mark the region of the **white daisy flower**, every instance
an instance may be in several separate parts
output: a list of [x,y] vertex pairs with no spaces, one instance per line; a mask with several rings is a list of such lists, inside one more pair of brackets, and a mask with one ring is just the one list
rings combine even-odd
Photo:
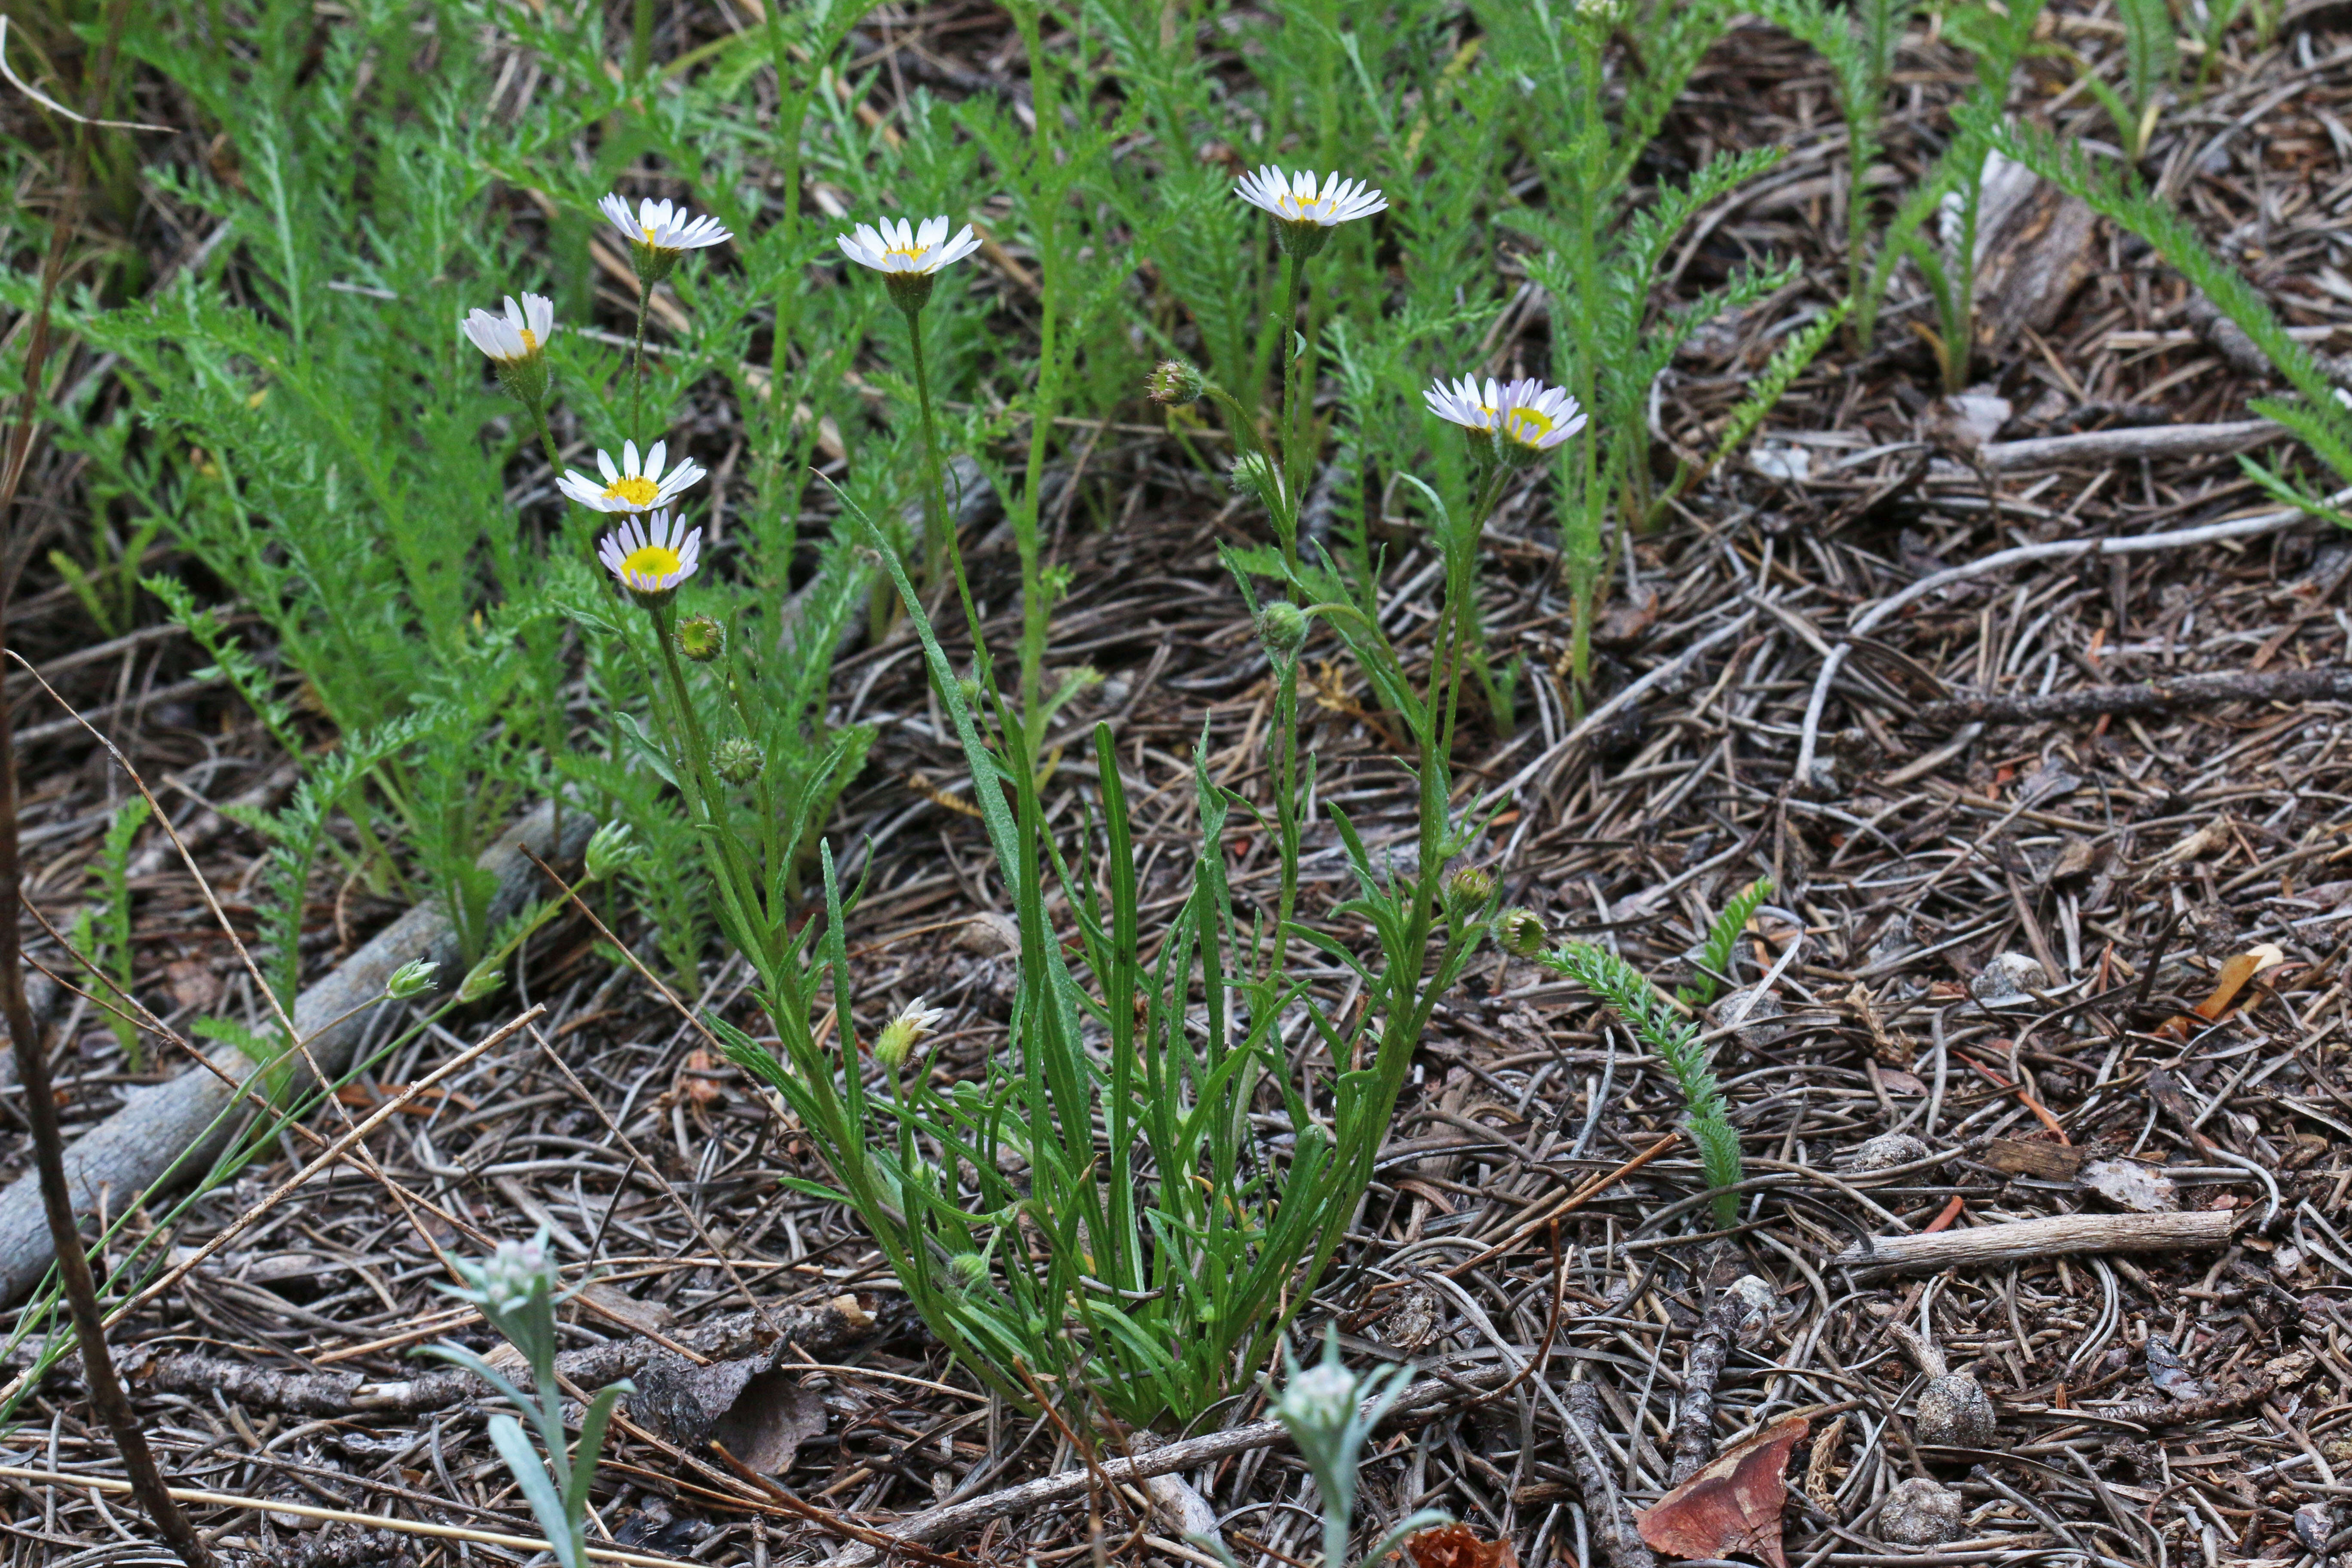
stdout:
[[655,512],[648,521],[631,517],[600,542],[599,559],[624,587],[639,599],[665,599],[698,570],[701,529],[688,530],[667,510]]
[[859,223],[852,234],[836,237],[843,254],[863,266],[882,272],[894,303],[910,314],[922,309],[929,300],[939,270],[971,254],[980,243],[968,223],[951,239],[949,235],[950,218],[943,215],[923,220],[919,228],[904,219],[883,218],[877,226]]
[[505,297],[503,316],[477,308],[460,323],[465,335],[490,360],[503,366],[538,355],[554,332],[551,300],[526,291],[519,303],[513,296]]
[[1500,385],[1490,376],[1482,384],[1474,377],[1465,376],[1450,385],[1441,377],[1423,394],[1428,411],[1473,433],[1475,442],[1482,442],[1507,461],[1521,465],[1552,450],[1582,429],[1588,421],[1576,402],[1564,389],[1550,387],[1532,377]]
[[1502,396],[1497,383],[1490,376],[1482,387],[1475,376],[1465,376],[1450,386],[1442,376],[1423,395],[1428,410],[1441,418],[1474,431],[1492,432]]
[[919,228],[904,219],[883,218],[878,226],[859,223],[851,234],[837,237],[837,244],[845,256],[870,268],[890,274],[931,274],[973,253],[980,245],[969,223],[952,237],[949,238],[950,217],[941,215],[923,220]]
[[1286,249],[1304,258],[1320,249],[1337,225],[1378,214],[1388,206],[1381,191],[1368,190],[1364,182],[1342,180],[1334,171],[1318,182],[1311,169],[1287,175],[1280,167],[1266,165],[1240,178],[1234,193],[1278,220],[1276,234]]
[[877,1058],[887,1068],[895,1069],[902,1063],[914,1045],[936,1030],[938,1024],[948,1015],[945,1007],[925,1007],[925,997],[919,995],[886,1026],[877,1038],[874,1048]]
[[618,465],[609,454],[600,449],[596,458],[604,480],[603,484],[577,471],[567,471],[559,480],[559,488],[571,499],[600,511],[642,513],[668,506],[679,493],[704,477],[705,470],[690,458],[684,458],[665,475],[666,440],[654,443],[642,462],[634,441],[627,441]]
[[663,251],[677,252],[716,246],[733,237],[713,216],[690,217],[685,206],[665,199],[644,198],[633,214],[626,198],[610,193],[600,200],[599,208],[614,226],[631,244]]

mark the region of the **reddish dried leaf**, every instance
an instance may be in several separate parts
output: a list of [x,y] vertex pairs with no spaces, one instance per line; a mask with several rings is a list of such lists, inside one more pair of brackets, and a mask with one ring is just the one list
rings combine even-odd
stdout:
[[1738,1552],[1750,1552],[1773,1568],[1787,1568],[1782,1552],[1780,1514],[1787,1493],[1785,1473],[1792,1447],[1809,1432],[1809,1422],[1803,1416],[1790,1416],[1720,1456],[1636,1519],[1641,1537],[1654,1549],[1679,1558],[1719,1559]]
[[729,1074],[729,1068],[715,1058],[706,1048],[697,1047],[688,1054],[678,1078],[677,1090],[690,1108],[698,1111],[706,1110],[722,1102],[726,1093],[718,1080]]
[[1509,1540],[1486,1542],[1466,1525],[1456,1523],[1418,1532],[1408,1538],[1403,1548],[1415,1568],[1518,1568],[1515,1550]]

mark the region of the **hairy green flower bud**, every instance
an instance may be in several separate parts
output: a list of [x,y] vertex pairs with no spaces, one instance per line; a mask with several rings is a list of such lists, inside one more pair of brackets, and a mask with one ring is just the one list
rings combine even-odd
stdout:
[[585,879],[590,881],[603,880],[624,869],[636,858],[640,849],[628,825],[616,821],[601,825],[591,839],[584,853]]
[[1544,951],[1548,944],[1548,935],[1541,919],[1531,910],[1524,908],[1515,908],[1505,912],[1496,922],[1496,932],[1497,942],[1507,952],[1520,958],[1533,958]]
[[1479,868],[1465,868],[1454,872],[1445,883],[1445,902],[1450,914],[1456,919],[1469,918],[1483,909],[1493,897],[1496,888],[1495,879],[1490,872]]
[[1165,405],[1186,405],[1199,401],[1205,393],[1205,378],[1197,367],[1183,360],[1172,359],[1159,363],[1146,379],[1146,395],[1152,402]]
[[385,993],[388,999],[395,1002],[411,1000],[434,989],[434,975],[438,966],[434,961],[413,960],[397,968],[386,981]]
[[875,1057],[886,1068],[895,1071],[902,1065],[913,1046],[936,1030],[937,1025],[946,1015],[947,1009],[925,1007],[923,997],[919,995],[884,1027],[874,1047]]
[[978,1253],[961,1253],[952,1256],[949,1261],[950,1271],[959,1287],[968,1290],[976,1288],[987,1279],[990,1271],[985,1258]]
[[1258,612],[1256,628],[1261,640],[1271,656],[1282,659],[1295,658],[1303,646],[1307,631],[1307,616],[1297,606],[1285,600],[1268,602]]
[[720,623],[709,616],[696,615],[686,618],[677,625],[675,635],[677,649],[684,658],[696,663],[709,663],[719,658],[725,649],[725,631]]
[[1271,510],[1276,509],[1282,496],[1281,476],[1265,453],[1253,450],[1243,454],[1234,460],[1229,471],[1229,484],[1236,494],[1256,500]]
[[713,767],[722,780],[732,786],[747,785],[758,778],[764,766],[764,752],[756,743],[744,737],[730,737],[719,744],[713,757]]

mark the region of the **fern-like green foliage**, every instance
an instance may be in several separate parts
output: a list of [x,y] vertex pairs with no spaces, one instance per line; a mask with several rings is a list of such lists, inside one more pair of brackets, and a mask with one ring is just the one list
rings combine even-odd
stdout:
[[1710,928],[1702,952],[1702,973],[1691,983],[1679,988],[1676,995],[1685,1005],[1701,1008],[1714,1002],[1719,987],[1717,976],[1733,976],[1738,938],[1755,913],[1773,889],[1770,878],[1759,878],[1731,897]]
[[1784,395],[1798,375],[1801,374],[1846,320],[1853,303],[1850,298],[1788,336],[1752,385],[1752,390],[1733,411],[1718,446],[1708,463],[1709,469],[1719,467],[1747,441]]
[[[128,996],[136,975],[128,862],[135,836],[152,814],[146,797],[134,795],[126,799],[114,810],[92,868],[96,897],[75,921],[74,942],[85,962],[123,996]],[[109,1021],[131,1072],[143,1069],[141,1031],[123,1010],[112,1010]]]
[[[1965,130],[2147,242],[2241,330],[2300,396],[2294,399],[2256,399],[2249,409],[2290,429],[2347,484],[2352,484],[2352,415],[2308,349],[2290,336],[2261,293],[2242,274],[2210,249],[2192,226],[2175,207],[2147,190],[2128,167],[2098,162],[2079,145],[2061,142],[2046,132],[2009,122],[1983,110],[1963,109],[1958,115]],[[2328,501],[2246,457],[2241,465],[2273,494],[2333,521],[2341,516]]]
[[1868,175],[1882,153],[1883,101],[1895,55],[1913,9],[1912,0],[1855,0],[1851,8],[1829,6],[1823,0],[1760,0],[1755,10],[1765,19],[1813,47],[1829,61],[1833,95],[1847,126],[1849,151],[1848,244],[1849,297],[1859,297],[1863,291],[1872,214]]
[[1728,1121],[1723,1093],[1712,1068],[1711,1053],[1700,1041],[1696,1026],[1675,1013],[1640,971],[1617,955],[1591,944],[1568,943],[1537,961],[1582,985],[1617,1014],[1637,1037],[1666,1068],[1685,1099],[1685,1128],[1699,1151],[1706,1181],[1714,1191],[1713,1210],[1717,1227],[1727,1228],[1738,1222],[1738,1200],[1735,1188],[1744,1171],[1738,1135]]

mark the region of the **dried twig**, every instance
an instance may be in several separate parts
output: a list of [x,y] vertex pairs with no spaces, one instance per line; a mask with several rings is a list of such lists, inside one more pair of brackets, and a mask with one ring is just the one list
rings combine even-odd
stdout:
[[1965,723],[2026,723],[2109,715],[2144,715],[2232,701],[2312,701],[2352,698],[2352,668],[2332,666],[2307,669],[2211,673],[2133,684],[2087,688],[2037,696],[1971,695],[1927,703],[1915,715],[1920,723],[1936,728],[1950,728]]

